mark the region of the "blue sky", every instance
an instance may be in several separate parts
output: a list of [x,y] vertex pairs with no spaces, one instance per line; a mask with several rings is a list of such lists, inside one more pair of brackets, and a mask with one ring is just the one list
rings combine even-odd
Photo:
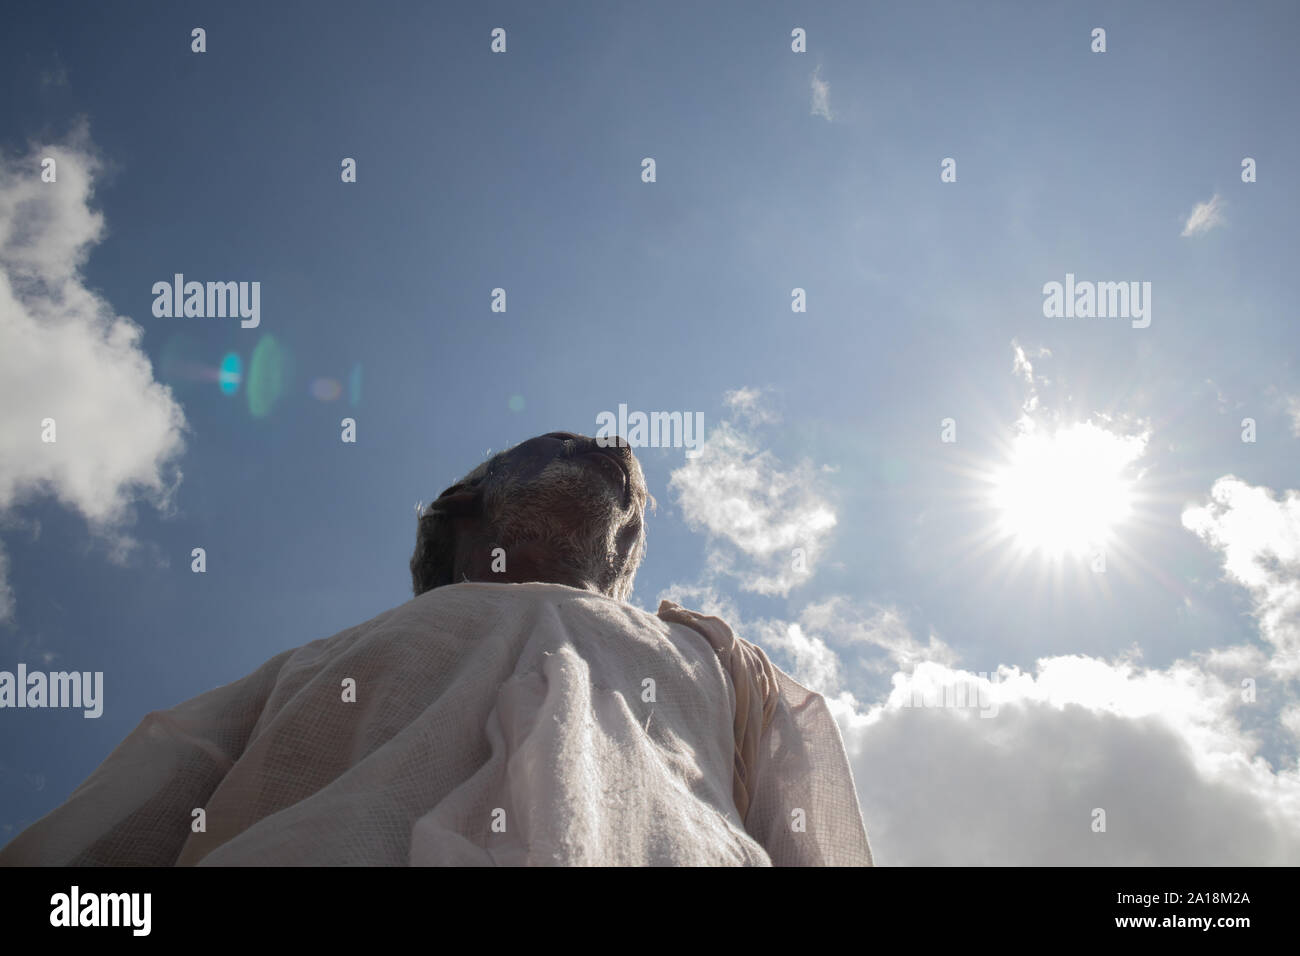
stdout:
[[[1299,505],[1300,375],[1292,277],[1295,247],[1296,9],[1291,3],[636,5],[230,4],[43,5],[8,13],[0,44],[4,91],[2,216],[7,281],[44,269],[140,327],[136,345],[24,351],[21,329],[65,327],[101,343],[106,321],[51,292],[27,289],[1,325],[0,566],[0,666],[104,671],[105,715],[6,709],[0,755],[0,842],[58,804],[144,716],[248,673],[277,652],[345,629],[407,599],[416,501],[427,501],[493,450],[550,430],[593,433],[602,410],[702,411],[713,448],[691,463],[680,448],[637,449],[658,506],[633,602],[652,609],[664,593],[717,612],[835,703],[878,858],[895,862],[1300,862],[1300,834],[1284,819],[1300,805]],[[1054,429],[1089,420],[1144,442],[1130,467],[1133,514],[1114,529],[1103,577],[1075,556],[1054,560],[995,535],[981,477],[1004,465],[1016,428]],[[261,282],[261,322],[153,317],[151,287],[180,271],[189,279]],[[1044,317],[1043,285],[1065,278],[1152,283],[1151,323]],[[1005,667],[1025,676],[998,719],[899,707],[892,691]],[[212,377],[228,352],[247,362],[270,338],[281,356],[282,395],[263,416],[251,412],[247,380],[226,396]],[[61,157],[60,200],[33,191],[45,155]],[[61,460],[41,463],[40,419],[59,418]],[[813,553],[810,573],[787,575],[792,541]],[[1258,701],[1236,702],[1241,678],[1258,680]],[[1111,807],[1107,834],[1087,826],[1097,806]],[[1201,204],[1217,210],[1198,231],[1185,228]],[[207,29],[207,53],[190,52],[192,27]],[[343,416],[357,420],[356,444],[339,441]],[[507,53],[489,51],[492,28],[506,28]],[[357,159],[357,183],[340,182],[342,158]],[[190,572],[191,548],[206,548],[207,572]],[[792,28],[807,30],[807,53],[791,52]],[[507,312],[489,310],[494,287],[507,289]],[[1106,29],[1107,51],[1090,52],[1092,28]],[[956,159],[957,182],[939,181],[944,157]],[[1258,181],[1242,183],[1242,158],[1257,161]],[[656,182],[641,181],[642,158],[656,159]],[[807,312],[791,312],[793,288],[806,290]],[[952,417],[958,440],[942,443],[940,421]]]

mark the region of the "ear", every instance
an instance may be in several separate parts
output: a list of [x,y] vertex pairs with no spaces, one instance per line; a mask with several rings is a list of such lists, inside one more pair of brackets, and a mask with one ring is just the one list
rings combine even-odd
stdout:
[[446,491],[428,507],[426,514],[439,515],[452,518],[459,517],[476,517],[481,515],[482,507],[482,492],[478,487],[454,486]]

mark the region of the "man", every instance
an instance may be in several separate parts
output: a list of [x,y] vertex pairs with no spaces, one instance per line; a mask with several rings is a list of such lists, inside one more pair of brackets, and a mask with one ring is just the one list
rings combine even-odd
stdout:
[[283,652],[247,677],[164,711],[153,712],[65,802],[0,850],[2,864],[126,865],[829,864],[870,865],[871,856],[841,738],[822,698],[794,682],[721,622],[663,601],[656,616],[626,604],[645,546],[646,485],[631,448],[556,431],[493,456],[440,495],[420,517],[411,569],[415,599],[334,636]]

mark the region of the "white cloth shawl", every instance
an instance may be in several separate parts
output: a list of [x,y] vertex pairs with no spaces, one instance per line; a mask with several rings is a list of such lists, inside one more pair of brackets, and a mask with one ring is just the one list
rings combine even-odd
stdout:
[[[603,596],[561,585],[465,583],[437,588],[344,632],[277,655],[251,675],[146,718],[65,802],[0,850],[0,864],[123,865],[647,865],[871,865],[871,855],[841,737],[823,699],[772,666],[757,648],[735,638],[725,624],[664,602],[658,616]],[[197,808],[204,809],[206,831],[194,832]]]

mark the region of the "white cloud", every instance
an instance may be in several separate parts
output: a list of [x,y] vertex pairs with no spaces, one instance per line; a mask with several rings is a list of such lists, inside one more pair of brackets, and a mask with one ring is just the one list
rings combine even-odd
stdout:
[[1216,194],[1207,202],[1197,203],[1187,220],[1181,235],[1185,237],[1203,234],[1224,223],[1222,212],[1222,201],[1220,195]]
[[[889,696],[866,709],[834,682],[821,689],[840,723],[877,859],[890,865],[1058,865],[1063,863],[1113,865],[1295,864],[1300,861],[1300,835],[1292,823],[1300,812],[1300,773],[1294,766],[1277,772],[1259,755],[1260,740],[1238,720],[1243,703],[1234,675],[1224,679],[1197,662],[1179,661],[1164,670],[1145,669],[1128,660],[1109,662],[1082,655],[1039,659],[1033,674],[1002,665],[989,673],[971,673],[934,662],[918,663],[911,674],[896,673]],[[1106,811],[1106,832],[1092,831],[1094,808]],[[947,687],[949,700],[969,700],[968,707],[939,707]],[[838,661],[822,660],[819,674],[836,676]],[[804,642],[816,644],[816,635],[802,633]]]
[[829,105],[829,84],[820,78],[820,64],[811,76],[811,88],[812,92],[811,115],[822,116],[830,122],[833,118]]
[[[87,287],[80,273],[92,248],[106,234],[103,216],[89,206],[100,165],[83,122],[61,143],[33,147],[24,157],[0,156],[0,396],[0,515],[39,495],[48,495],[84,516],[94,533],[110,542],[110,556],[119,557],[133,545],[123,528],[130,523],[132,502],[141,498],[165,508],[180,476],[174,462],[183,450],[184,415],[169,389],[157,383],[140,342],[144,330]],[[13,593],[0,573],[0,620],[13,612]],[[56,160],[57,182],[41,181],[41,159]],[[56,442],[42,442],[42,420],[55,419]]]
[[1286,729],[1293,739],[1293,746],[1300,743],[1300,703],[1293,703],[1285,707],[1279,715],[1279,724]]
[[1300,438],[1300,395],[1287,397],[1287,412],[1291,419],[1291,430],[1294,437]]
[[[1037,675],[1023,675],[996,687],[1002,697],[995,716],[984,720],[975,709],[905,707],[911,691],[904,681],[887,704],[841,721],[874,850],[882,863],[900,865],[1275,865],[1300,863],[1300,834],[1293,825],[1300,808],[1300,777],[1294,769],[1274,773],[1256,751],[1256,743],[1226,712],[1233,693],[1188,665],[1148,672],[1084,658],[1040,660]],[[1105,810],[1106,832],[1093,832],[1094,809]]]
[[1300,491],[1287,491],[1279,500],[1269,488],[1252,486],[1230,474],[1217,480],[1211,490],[1209,504],[1184,510],[1182,524],[1222,553],[1225,578],[1246,588],[1254,600],[1254,613],[1259,621],[1261,635],[1273,648],[1268,668],[1285,679],[1300,676]]
[[[708,563],[711,573],[736,577],[742,589],[762,594],[785,594],[807,579],[824,546],[824,539],[837,522],[834,512],[818,490],[817,472],[808,460],[787,468],[770,451],[759,451],[751,435],[725,420],[710,432],[702,454],[671,474],[669,486],[676,491],[685,521],[692,529],[704,529],[708,536]],[[796,570],[795,549],[802,549],[805,570]]]

